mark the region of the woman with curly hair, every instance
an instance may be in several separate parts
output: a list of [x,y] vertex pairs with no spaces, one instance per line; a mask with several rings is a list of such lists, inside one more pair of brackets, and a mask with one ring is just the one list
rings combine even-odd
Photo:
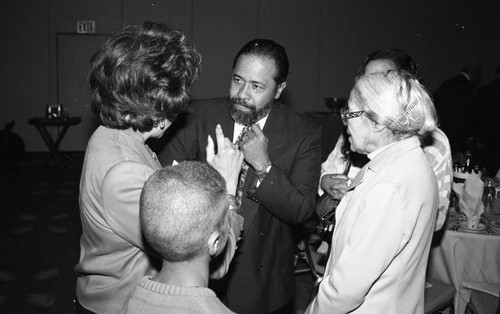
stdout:
[[154,276],[161,266],[161,260],[148,245],[142,235],[139,216],[139,204],[140,194],[146,180],[161,167],[156,155],[146,144],[147,139],[161,137],[178,116],[187,109],[190,88],[198,76],[201,66],[201,57],[181,31],[171,29],[162,23],[146,22],[141,25],[126,26],[108,39],[90,61],[89,82],[93,109],[99,117],[101,124],[90,138],[85,155],[80,185],[80,212],[82,227],[82,234],[80,242],[80,259],[74,270],[78,276],[76,308],[79,312],[116,313],[120,311],[128,295],[143,276]]

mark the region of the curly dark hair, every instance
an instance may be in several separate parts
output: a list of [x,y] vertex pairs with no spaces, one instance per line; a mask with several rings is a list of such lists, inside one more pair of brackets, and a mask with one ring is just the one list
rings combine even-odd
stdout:
[[126,129],[131,127],[134,131],[148,132],[162,120],[167,119],[172,122],[176,119],[179,114],[186,110],[190,94],[190,87],[198,77],[201,67],[201,56],[180,30],[174,30],[164,24],[148,21],[140,25],[130,25],[123,28],[106,41],[91,59],[88,80],[91,96],[92,108],[98,115],[102,124],[110,128],[119,129]]

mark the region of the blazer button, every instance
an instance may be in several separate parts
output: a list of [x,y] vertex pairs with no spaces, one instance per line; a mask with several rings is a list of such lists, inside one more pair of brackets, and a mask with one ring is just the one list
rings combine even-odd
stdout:
[[258,271],[262,271],[263,267],[264,266],[260,265],[258,267]]
[[264,233],[262,232],[260,232],[259,235],[260,237],[264,237]]

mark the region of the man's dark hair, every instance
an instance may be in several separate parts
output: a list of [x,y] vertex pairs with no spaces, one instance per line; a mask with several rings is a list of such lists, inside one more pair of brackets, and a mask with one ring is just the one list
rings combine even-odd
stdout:
[[277,85],[285,82],[289,72],[289,61],[284,47],[272,40],[266,39],[254,39],[245,44],[239,51],[233,61],[233,70],[236,65],[238,58],[242,55],[250,55],[257,56],[261,58],[268,58],[275,61],[276,69],[276,74],[274,78]]
[[390,49],[377,50],[367,55],[362,65],[358,71],[357,76],[363,75],[366,67],[369,62],[376,60],[387,60],[392,62],[396,66],[396,70],[401,71],[405,71],[411,74],[414,78],[420,79],[420,74],[418,70],[418,65],[405,51],[398,49],[392,48],[388,48]]
[[102,124],[110,128],[121,129],[131,128],[136,131],[145,132],[149,131],[165,118],[172,122],[187,108],[190,87],[197,78],[201,68],[201,57],[192,45],[180,30],[173,30],[164,24],[147,21],[140,25],[131,25],[125,27],[106,40],[98,52],[91,58],[88,79],[91,95],[92,108],[98,115]]

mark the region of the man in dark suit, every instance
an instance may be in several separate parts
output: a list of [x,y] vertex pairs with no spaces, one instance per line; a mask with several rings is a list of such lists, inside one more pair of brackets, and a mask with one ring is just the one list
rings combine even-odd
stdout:
[[473,120],[475,107],[477,103],[475,93],[475,89],[480,80],[481,72],[481,66],[474,60],[469,60],[463,65],[461,73],[443,82],[433,94],[435,106],[439,117],[440,124],[440,128],[447,134],[453,154],[458,153],[464,153],[467,148],[465,145],[467,138],[475,136],[475,131],[473,128]]
[[271,40],[255,39],[243,46],[234,59],[232,76],[228,98],[194,101],[189,107],[186,119],[171,136],[160,156],[163,166],[184,160],[205,160],[208,134],[214,137],[215,125],[220,124],[224,132],[234,142],[238,144],[243,153],[248,168],[242,189],[240,213],[244,218],[243,234],[228,274],[222,283],[221,297],[230,309],[238,313],[288,313],[292,310],[294,291],[293,254],[295,245],[292,234],[292,226],[301,223],[313,213],[321,160],[321,131],[304,117],[277,101],[285,87],[288,73],[288,58],[283,47]]

